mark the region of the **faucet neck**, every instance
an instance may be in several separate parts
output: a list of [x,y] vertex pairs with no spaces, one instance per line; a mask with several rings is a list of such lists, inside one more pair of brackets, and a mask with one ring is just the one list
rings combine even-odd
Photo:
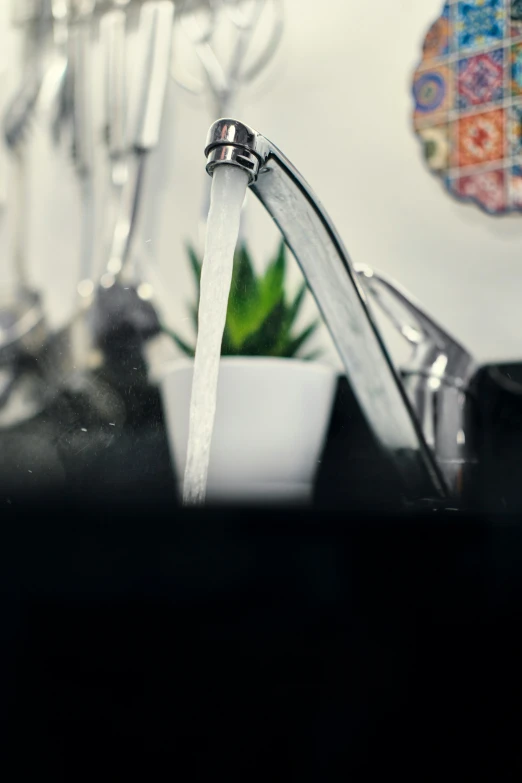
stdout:
[[314,193],[292,164],[272,143],[251,128],[234,120],[222,119],[213,124],[208,134],[206,150],[208,171],[211,175],[218,165],[237,165],[249,172],[251,188],[277,225],[300,267],[336,346],[357,400],[378,443],[393,462],[402,481],[405,495],[410,499],[447,496],[449,489],[427,445],[404,388],[385,348],[348,255],[334,227]]

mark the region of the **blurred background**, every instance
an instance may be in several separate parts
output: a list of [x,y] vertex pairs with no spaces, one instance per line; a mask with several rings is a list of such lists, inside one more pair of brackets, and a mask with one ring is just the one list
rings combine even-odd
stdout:
[[[230,455],[230,485],[243,492],[247,461],[254,485],[308,494],[322,483],[325,499],[344,486],[350,503],[364,482],[360,505],[373,501],[385,471],[380,460],[414,453],[430,486],[415,481],[415,499],[431,497],[438,469],[447,472],[448,496],[464,497],[464,465],[478,488],[496,470],[503,482],[512,461],[515,488],[522,438],[519,288],[522,283],[522,213],[492,215],[447,193],[442,178],[434,176],[413,125],[434,87],[421,97],[413,87],[430,40],[436,51],[428,79],[435,85],[449,62],[485,62],[491,53],[502,59],[500,97],[474,95],[468,116],[506,116],[522,102],[522,10],[515,0],[463,3],[458,0],[374,0],[373,4],[338,0],[148,0],[16,0],[0,3],[0,110],[3,121],[0,174],[0,486],[66,485],[89,493],[91,485],[154,494],[180,489],[187,445],[192,380],[175,360],[193,354],[198,317],[196,306],[211,182],[204,153],[209,129],[219,117],[234,118],[258,130],[284,153],[311,187],[329,215],[356,266],[368,265],[410,293],[434,322],[403,299],[394,325],[379,295],[379,279],[367,273],[362,290],[344,277],[345,261],[330,238],[310,232],[307,211],[283,213],[310,237],[296,252],[309,254],[307,280],[337,341],[339,355],[324,325],[312,326],[318,308],[310,294],[299,299],[304,277],[290,255],[288,288],[283,274],[263,302],[264,275],[276,256],[281,237],[263,204],[248,190],[240,230],[258,277],[236,259],[227,316],[236,308],[241,339],[231,340],[228,319],[220,352],[218,402],[210,474],[222,494],[229,491],[220,471]],[[452,22],[468,8],[472,58],[459,47],[436,53],[451,8]],[[422,122],[460,127],[456,104],[427,110]],[[522,162],[499,130],[509,167]],[[492,507],[507,503],[505,484],[492,491]],[[390,350],[391,363],[375,335],[372,314]],[[480,92],[484,73],[471,67],[472,87]],[[509,59],[520,48],[520,84],[512,83],[518,66]],[[237,284],[246,268],[254,295]],[[396,503],[397,484],[392,471],[388,482]],[[208,414],[214,402],[211,388],[204,399]],[[498,149],[485,165],[499,167]],[[458,184],[469,176],[449,172]],[[492,19],[494,36],[482,35]],[[409,483],[407,459],[401,469]]]
[[[415,295],[480,361],[518,358],[520,351],[520,306],[522,217],[516,214],[494,219],[474,207],[450,199],[437,179],[429,175],[412,128],[412,80],[427,30],[441,11],[441,0],[374,0],[371,4],[339,0],[286,0],[284,37],[273,61],[258,81],[239,92],[235,116],[273,140],[297,166],[329,212],[355,263],[367,263],[389,274]],[[193,281],[186,259],[185,242],[197,240],[204,184],[204,149],[206,133],[215,116],[206,97],[192,95],[169,80],[161,140],[148,169],[141,236],[148,246],[143,249],[156,260],[169,300],[169,311],[180,333],[187,331],[185,304],[193,295]],[[49,142],[49,133],[36,122],[27,141],[31,186],[26,220],[30,274],[46,299],[48,316],[56,325],[65,323],[71,315],[78,272],[76,251],[81,219],[78,187],[69,160]],[[21,63],[20,31],[10,25],[10,2],[0,3],[0,62],[3,105],[19,84]],[[264,265],[277,245],[277,233],[261,207],[250,198],[244,227],[256,265]],[[10,223],[4,214],[0,227],[0,278],[9,278]],[[93,89],[101,96],[100,62],[93,57]],[[97,134],[102,139],[101,100],[95,102],[100,112]],[[8,155],[2,150],[2,170],[10,165]]]
[[[521,359],[522,214],[494,217],[452,198],[428,169],[413,127],[413,80],[426,34],[442,10],[443,0],[284,0],[284,36],[266,70],[236,95],[229,113],[274,141],[308,181],[334,222],[353,260],[384,272],[411,293],[475,358],[446,338],[423,342],[410,394],[416,409],[411,420],[385,359],[361,356],[361,325],[346,306],[345,363],[355,342],[355,382],[322,365],[246,353],[220,362],[224,387],[214,435],[218,484],[244,503],[245,474],[258,479],[251,496],[283,488],[272,499],[310,499],[344,510],[338,531],[328,513],[318,526],[300,512],[282,527],[277,513],[231,513],[172,525],[182,471],[174,462],[187,431],[190,384],[183,374],[166,376],[169,386],[151,383],[143,350],[159,334],[141,284],[129,294],[118,331],[119,294],[108,300],[103,338],[90,351],[89,288],[80,269],[82,244],[92,242],[96,281],[110,284],[107,218],[108,164],[105,131],[105,79],[97,21],[88,40],[90,66],[77,71],[92,96],[93,161],[81,169],[82,132],[70,146],[71,112],[51,97],[63,64],[63,40],[47,50],[49,70],[39,111],[22,123],[19,106],[30,106],[34,74],[24,24],[13,25],[13,13],[40,0],[0,0],[0,115],[10,109],[11,148],[0,142],[0,290],[0,417],[1,588],[0,735],[19,769],[34,765],[40,778],[47,762],[53,780],[99,779],[102,768],[119,781],[122,769],[175,770],[185,756],[189,770],[224,767],[227,781],[267,779],[292,779],[337,780],[341,763],[363,781],[376,760],[419,767],[414,751],[433,768],[444,746],[461,749],[466,772],[478,748],[482,774],[491,759],[491,780],[502,780],[498,764],[520,769],[520,734],[505,707],[509,698],[520,712],[520,649],[516,642],[522,588],[519,525],[458,525],[455,505],[494,512],[522,511],[522,367]],[[167,325],[188,341],[195,339],[186,304],[195,302],[196,287],[185,244],[202,247],[202,222],[210,180],[205,171],[205,139],[218,109],[207,93],[193,94],[169,77],[159,142],[147,166],[133,254],[157,270],[156,289]],[[273,259],[280,237],[260,202],[248,196],[242,230],[259,272]],[[22,283],[41,293],[48,332],[12,353],[10,313],[25,293]],[[196,52],[175,20],[172,69],[187,80],[198,73]],[[142,70],[134,18],[128,24],[127,72],[134,87]],[[352,510],[406,508],[409,516],[402,529],[397,516],[375,526]],[[38,501],[28,526],[17,511],[33,491],[56,490],[52,504]],[[333,265],[333,311],[338,315],[357,287],[337,287],[339,267]],[[311,339],[339,367],[340,362],[323,327]],[[408,350],[375,308],[386,338],[406,354]],[[411,524],[410,510],[429,507],[429,526]],[[82,10],[91,0],[56,0],[53,8]],[[20,253],[27,261],[28,282],[17,279],[15,259]],[[304,326],[316,311],[310,295],[300,316]],[[50,132],[58,105],[65,138]],[[98,6],[113,10],[126,0],[100,0]],[[292,265],[290,286],[298,291],[300,271]],[[419,465],[431,468],[430,496]],[[512,360],[503,376],[492,363]],[[466,384],[479,367],[473,396]],[[434,732],[425,720],[441,712]],[[172,355],[181,355],[175,341],[166,339]],[[81,502],[63,502],[66,488]],[[121,516],[109,505],[125,500]],[[495,673],[491,688],[483,673]]]

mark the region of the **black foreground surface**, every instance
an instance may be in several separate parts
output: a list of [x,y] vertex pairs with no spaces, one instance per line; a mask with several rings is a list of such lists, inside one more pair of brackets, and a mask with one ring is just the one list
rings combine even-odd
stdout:
[[[351,391],[341,386],[328,440],[319,475],[315,510],[233,509],[182,510],[176,503],[159,398],[144,386],[110,383],[125,405],[125,418],[117,419],[118,406],[94,408],[77,397],[56,401],[55,416],[40,417],[41,456],[35,472],[34,429],[2,435],[3,464],[12,471],[0,484],[0,727],[2,778],[8,781],[49,778],[57,781],[141,779],[199,781],[210,776],[231,781],[272,780],[373,780],[377,774],[436,781],[457,776],[463,779],[518,780],[522,771],[521,729],[522,693],[522,486],[513,457],[520,449],[522,426],[517,429],[522,396],[486,370],[478,378],[483,456],[475,497],[480,514],[430,512],[423,515],[398,515],[395,485],[365,437],[363,423],[345,402]],[[59,464],[52,481],[34,483],[39,471]],[[143,372],[140,365],[130,358],[128,372]]]
[[493,520],[436,514],[427,517],[368,517],[284,511],[236,510],[181,511],[145,504],[122,508],[75,499],[55,503],[47,496],[44,509],[12,504],[3,517],[0,542],[2,767],[12,771],[4,779],[117,780],[129,778],[200,780],[208,774],[230,780],[369,780],[385,771],[440,780],[450,770],[466,779],[480,771],[483,780],[515,779],[522,771],[520,744],[522,580],[522,526],[514,518]]

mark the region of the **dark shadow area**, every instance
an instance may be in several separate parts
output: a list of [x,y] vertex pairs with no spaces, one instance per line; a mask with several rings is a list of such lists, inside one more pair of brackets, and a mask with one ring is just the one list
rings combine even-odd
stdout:
[[519,733],[522,681],[519,674],[522,651],[518,631],[522,601],[522,526],[513,520],[498,522],[441,514],[405,517],[249,509],[189,511],[141,502],[124,506],[71,497],[55,501],[45,498],[46,518],[38,508],[13,504],[3,519],[0,542],[3,757],[19,774],[9,780],[47,774],[55,780],[118,779],[140,775],[199,780],[208,773],[231,780],[342,780],[370,780],[388,768],[425,779],[441,779],[450,767],[465,778],[479,771],[489,779],[509,779],[521,771]]
[[477,401],[477,416],[476,429],[478,442],[477,453],[478,458],[477,479],[474,485],[474,500],[476,508],[491,513],[504,512],[522,514],[522,502],[521,458],[522,450],[522,363],[506,363],[495,365],[488,365],[480,369],[473,381],[472,391]]
[[[105,383],[119,404],[93,406],[76,393],[60,397],[40,420],[41,466],[53,465],[45,449],[55,449],[65,470],[60,482],[36,489],[28,483],[2,487],[0,539],[1,761],[14,772],[9,781],[48,776],[55,780],[116,780],[142,776],[200,781],[206,775],[234,780],[371,780],[393,769],[408,777],[441,780],[450,769],[463,778],[510,779],[522,771],[519,736],[522,695],[520,626],[522,621],[522,525],[516,515],[503,513],[495,499],[501,492],[518,511],[518,396],[485,367],[475,378],[477,446],[482,460],[476,480],[476,516],[427,509],[425,515],[392,513],[399,501],[392,476],[373,443],[347,383],[341,381],[316,487],[316,505],[313,509],[235,508],[181,509],[176,500],[159,396],[147,384],[144,366],[136,353],[119,351],[97,383]],[[34,427],[26,432],[26,445],[36,436]],[[84,448],[84,429],[93,436]]]
[[314,503],[318,507],[329,509],[364,510],[399,511],[403,504],[396,475],[390,462],[381,451],[375,441],[355,397],[348,380],[342,376],[339,381],[323,455],[317,472]]

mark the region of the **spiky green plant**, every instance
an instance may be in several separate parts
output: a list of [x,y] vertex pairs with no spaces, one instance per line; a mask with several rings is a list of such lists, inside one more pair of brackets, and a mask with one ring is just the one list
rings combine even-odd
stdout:
[[[282,242],[275,257],[261,276],[256,275],[246,243],[242,243],[235,252],[232,280],[221,352],[221,356],[259,356],[289,358],[298,357],[307,360],[315,359],[321,352],[299,355],[320,324],[318,319],[296,334],[295,326],[307,289],[304,282],[293,299],[288,300],[285,284],[287,261],[286,246]],[[197,301],[199,301],[200,282],[202,262],[193,248],[188,246],[188,254],[197,287]],[[188,356],[194,356],[195,348],[184,341],[177,334],[171,333],[177,344]],[[196,333],[198,326],[198,304],[190,305],[190,314]]]

